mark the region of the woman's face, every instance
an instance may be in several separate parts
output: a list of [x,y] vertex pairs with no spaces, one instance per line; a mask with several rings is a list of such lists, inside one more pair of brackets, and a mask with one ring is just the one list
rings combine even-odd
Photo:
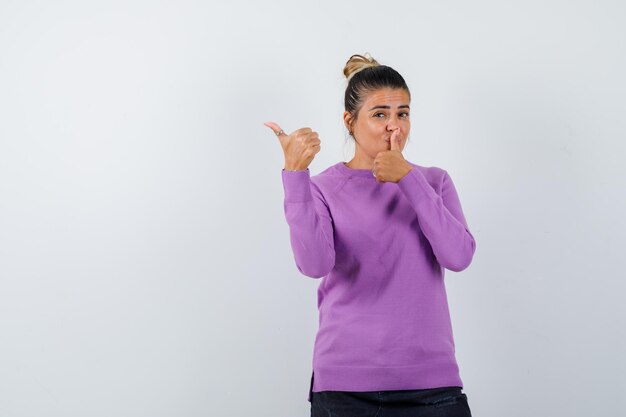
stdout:
[[352,131],[356,142],[356,152],[364,153],[362,157],[374,159],[379,152],[390,150],[390,139],[394,130],[399,129],[400,147],[401,152],[405,145],[410,130],[409,107],[409,95],[405,89],[399,89],[383,88],[372,92],[365,96],[355,121],[349,112],[344,112],[344,121],[347,128]]

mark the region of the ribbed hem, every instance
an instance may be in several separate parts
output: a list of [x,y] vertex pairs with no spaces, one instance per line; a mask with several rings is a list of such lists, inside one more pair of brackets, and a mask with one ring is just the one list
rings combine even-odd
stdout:
[[340,366],[334,367],[328,366],[315,367],[312,392],[327,391],[354,391],[358,392],[371,391],[426,389],[453,386],[464,387],[460,377],[458,365],[454,362],[436,363],[419,366],[397,367],[346,367]]

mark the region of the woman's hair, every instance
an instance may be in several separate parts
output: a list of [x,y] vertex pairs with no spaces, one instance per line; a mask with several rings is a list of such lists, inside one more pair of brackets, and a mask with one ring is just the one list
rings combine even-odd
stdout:
[[344,101],[345,110],[352,114],[355,121],[359,111],[367,94],[381,88],[398,88],[406,90],[410,98],[410,91],[403,77],[395,70],[388,66],[379,64],[367,51],[364,56],[356,54],[351,56],[344,67],[343,72],[347,79],[347,86]]

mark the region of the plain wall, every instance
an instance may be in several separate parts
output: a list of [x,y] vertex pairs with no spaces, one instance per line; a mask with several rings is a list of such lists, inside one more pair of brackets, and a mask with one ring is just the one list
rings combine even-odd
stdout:
[[619,415],[626,371],[624,246],[626,201],[626,82],[626,6],[620,1],[328,2],[214,2],[188,1],[48,2],[0,0],[0,417],[139,416],[309,416],[308,394],[314,336],[317,329],[317,280],[300,275],[295,265],[283,210],[282,149],[263,121],[275,121],[288,132],[304,126],[319,131],[322,147],[310,167],[313,176],[334,163],[351,160],[353,150],[342,122],[345,61],[353,54],[366,52],[402,73],[412,91],[411,138],[402,155],[413,163],[447,169],[454,181],[477,248],[472,264],[462,272],[445,271],[459,367],[473,415],[483,417]]

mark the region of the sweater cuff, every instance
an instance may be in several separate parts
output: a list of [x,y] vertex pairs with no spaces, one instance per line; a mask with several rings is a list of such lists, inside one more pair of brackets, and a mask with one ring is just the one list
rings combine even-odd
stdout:
[[405,195],[410,196],[414,195],[415,190],[419,190],[431,200],[435,201],[440,197],[433,188],[420,170],[413,168],[400,180],[397,184]]
[[289,203],[304,202],[309,201],[313,199],[310,187],[310,170],[307,168],[306,170],[290,171],[282,169],[282,179],[285,197],[285,202]]

